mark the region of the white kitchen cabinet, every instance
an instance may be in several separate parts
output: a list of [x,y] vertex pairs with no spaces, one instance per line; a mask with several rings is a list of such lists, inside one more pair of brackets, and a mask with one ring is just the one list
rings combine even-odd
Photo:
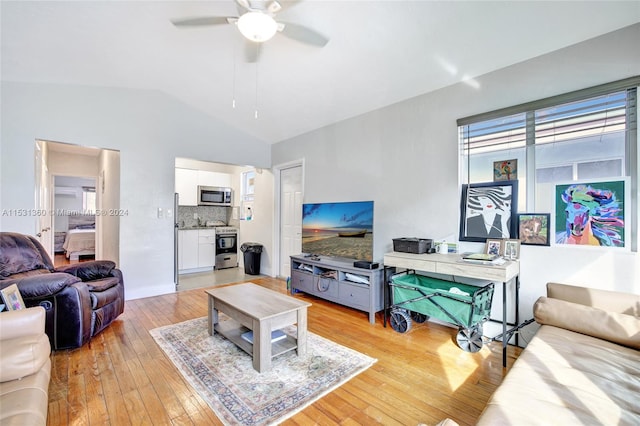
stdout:
[[225,187],[231,187],[231,175],[227,173],[214,172],[201,170],[197,170],[198,178],[197,176],[198,185],[208,186]]
[[182,235],[182,250],[178,249],[182,254],[182,266],[180,269],[186,270],[187,269],[194,269],[199,267],[199,230],[182,230],[178,232]]
[[215,263],[215,231],[212,229],[202,229],[198,231],[199,238],[198,239],[198,267],[213,267]]
[[179,230],[178,239],[179,250],[178,259],[179,271],[183,271],[192,270],[188,272],[204,271],[208,269],[213,269],[215,262],[215,231],[212,229]]
[[179,205],[184,206],[197,206],[198,170],[175,168],[175,190],[179,195]]

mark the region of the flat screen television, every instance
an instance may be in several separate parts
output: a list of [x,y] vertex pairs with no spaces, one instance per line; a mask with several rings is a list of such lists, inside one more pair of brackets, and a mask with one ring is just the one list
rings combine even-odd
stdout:
[[373,261],[373,201],[362,201],[358,202],[346,202],[303,204],[302,221],[302,251],[307,254],[320,255],[335,257],[349,258],[358,260]]

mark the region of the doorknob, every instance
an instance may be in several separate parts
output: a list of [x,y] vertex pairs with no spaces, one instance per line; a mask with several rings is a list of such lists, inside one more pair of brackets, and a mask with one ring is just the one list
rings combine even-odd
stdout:
[[37,233],[36,235],[38,238],[42,236],[42,234],[41,233]]

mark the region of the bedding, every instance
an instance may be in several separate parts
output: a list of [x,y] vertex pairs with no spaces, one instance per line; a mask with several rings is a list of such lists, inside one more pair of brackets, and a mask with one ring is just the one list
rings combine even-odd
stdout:
[[78,260],[80,255],[91,255],[95,254],[95,229],[68,229],[63,247],[67,258],[73,260]]

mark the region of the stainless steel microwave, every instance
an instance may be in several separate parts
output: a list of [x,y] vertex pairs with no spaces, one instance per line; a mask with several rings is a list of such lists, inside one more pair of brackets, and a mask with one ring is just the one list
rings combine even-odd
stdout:
[[233,189],[225,187],[198,186],[198,205],[203,206],[232,206],[233,198]]

